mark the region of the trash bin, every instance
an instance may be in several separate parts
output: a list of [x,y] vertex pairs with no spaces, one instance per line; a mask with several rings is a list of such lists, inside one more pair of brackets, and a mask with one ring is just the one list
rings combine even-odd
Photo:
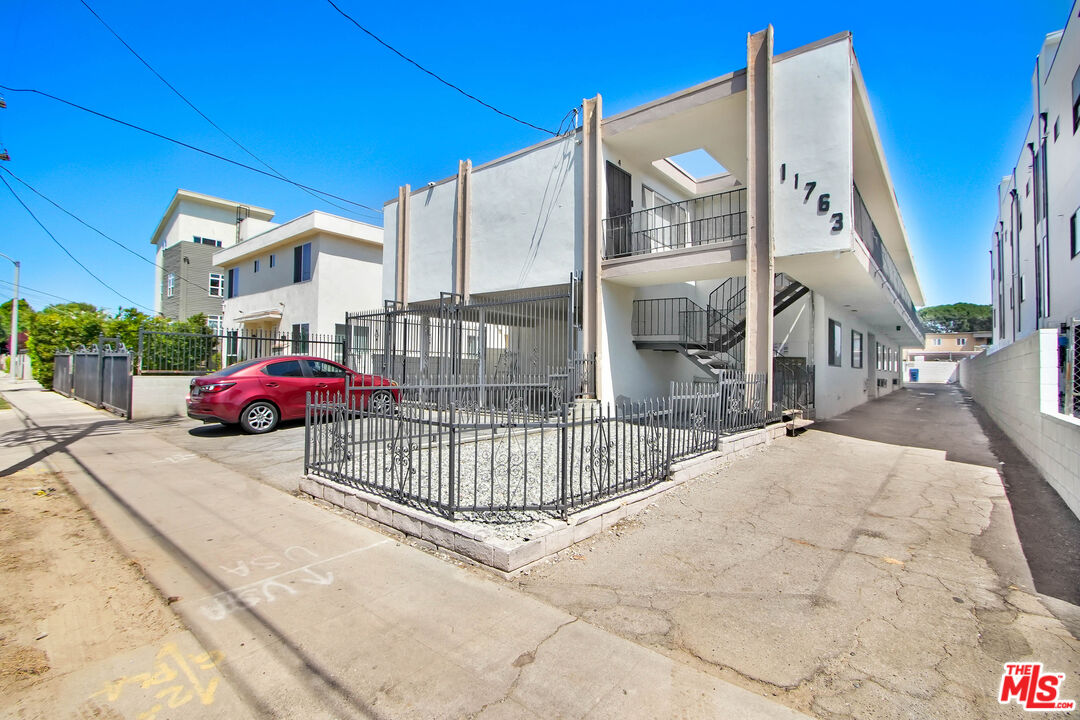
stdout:
[[919,378],[919,368],[913,367],[909,369],[909,381],[913,383],[917,383]]

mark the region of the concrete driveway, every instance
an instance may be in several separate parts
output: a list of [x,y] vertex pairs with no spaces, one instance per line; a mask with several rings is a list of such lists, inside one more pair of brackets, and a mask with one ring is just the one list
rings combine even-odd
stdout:
[[961,392],[951,387],[916,385],[811,429],[796,440],[777,443],[662,496],[650,510],[583,545],[575,546],[508,583],[607,630],[820,718],[991,718],[1024,716],[1020,707],[996,702],[1004,662],[1040,660],[1048,671],[1067,673],[1062,698],[1080,699],[1080,645],[1075,636],[1078,607],[1038,593],[1021,549],[995,455]]

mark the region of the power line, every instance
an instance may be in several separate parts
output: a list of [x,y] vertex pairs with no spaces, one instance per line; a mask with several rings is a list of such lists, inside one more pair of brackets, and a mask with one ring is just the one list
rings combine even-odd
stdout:
[[156,77],[196,113],[221,134],[249,156],[265,167],[280,179],[295,185],[300,189],[319,200],[349,213],[354,213],[355,211],[328,200],[315,192],[294,182],[261,158],[222,128],[203,112],[154,68],[103,19],[85,0],[79,0],[85,8],[138,60]]
[[0,85],[0,90],[15,93],[29,93],[39,95],[68,106],[169,142],[219,160],[295,186],[299,188],[309,190],[367,210],[382,218],[382,211],[372,207],[301,183],[290,181],[272,173],[226,157],[165,135],[86,107],[43,91],[31,88],[16,88]]
[[446,80],[437,74],[413,60],[386,42],[362,25],[355,19],[343,10],[332,0],[326,0],[335,10],[359,29],[380,44],[404,60],[448,87],[498,114],[521,124],[556,137],[558,133],[531,123],[501,110],[464,90],[460,87]]
[[94,273],[73,255],[48,229],[25,203],[2,175],[0,175],[0,180],[19,203],[42,229],[64,253],[88,274],[104,287],[131,304],[145,309],[156,314],[154,310],[133,300],[119,292]]
[[[149,259],[80,218],[37,190],[5,167],[0,166],[0,170],[6,173],[29,190],[78,222],[119,247],[128,253],[164,272],[167,272],[164,267]],[[181,275],[180,279],[200,290],[209,293],[209,289]]]
[[[21,295],[24,291],[31,294],[50,297],[64,301],[68,303],[74,303],[79,302],[74,300],[48,292],[29,287],[20,282],[19,289]],[[0,279],[0,283],[13,289],[15,285],[10,281]]]

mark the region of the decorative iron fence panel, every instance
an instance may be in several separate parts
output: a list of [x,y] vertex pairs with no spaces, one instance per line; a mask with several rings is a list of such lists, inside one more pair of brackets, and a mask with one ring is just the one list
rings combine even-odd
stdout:
[[310,355],[343,363],[347,355],[346,338],[342,336],[305,333],[301,334],[255,331],[225,330],[220,332],[191,333],[140,329],[137,374],[205,375],[237,362],[277,355]]
[[336,397],[308,396],[305,435],[305,471],[452,518],[461,513],[480,520],[504,519],[507,513],[534,511],[565,516],[570,511],[647,487],[666,478],[673,462],[715,450],[723,436],[781,419],[779,409],[766,410],[766,377],[729,372],[713,383],[673,383],[668,397],[635,402],[571,405],[557,391],[567,378],[551,376],[546,383],[493,386],[405,386],[393,411],[381,414]]
[[1062,327],[1063,338],[1062,349],[1060,355],[1059,407],[1061,412],[1080,418],[1080,320],[1074,319]]
[[54,356],[54,369],[52,387],[53,390],[66,396],[71,397],[73,393],[73,355],[69,352],[57,352]]

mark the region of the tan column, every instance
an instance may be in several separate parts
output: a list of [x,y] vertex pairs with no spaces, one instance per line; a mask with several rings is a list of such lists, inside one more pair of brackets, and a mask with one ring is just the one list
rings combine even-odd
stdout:
[[408,295],[408,273],[409,219],[410,185],[400,186],[398,199],[396,237],[395,286],[395,299],[403,305],[407,305]]
[[459,161],[455,213],[453,292],[461,295],[464,301],[468,302],[469,290],[470,232],[471,160]]
[[771,145],[772,125],[771,89],[773,44],[773,29],[770,24],[765,30],[749,35],[747,42],[747,222],[746,325],[745,358],[747,372],[765,374],[768,378],[766,399],[770,407],[772,395],[773,293],[774,264],[771,209],[772,173]]
[[600,266],[601,262],[603,202],[602,187],[603,158],[601,140],[602,99],[599,93],[595,98],[583,100],[583,123],[582,130],[583,152],[583,188],[582,203],[584,238],[582,278],[582,305],[583,351],[586,355],[597,354],[596,376],[598,380],[600,363],[599,351],[600,291]]

